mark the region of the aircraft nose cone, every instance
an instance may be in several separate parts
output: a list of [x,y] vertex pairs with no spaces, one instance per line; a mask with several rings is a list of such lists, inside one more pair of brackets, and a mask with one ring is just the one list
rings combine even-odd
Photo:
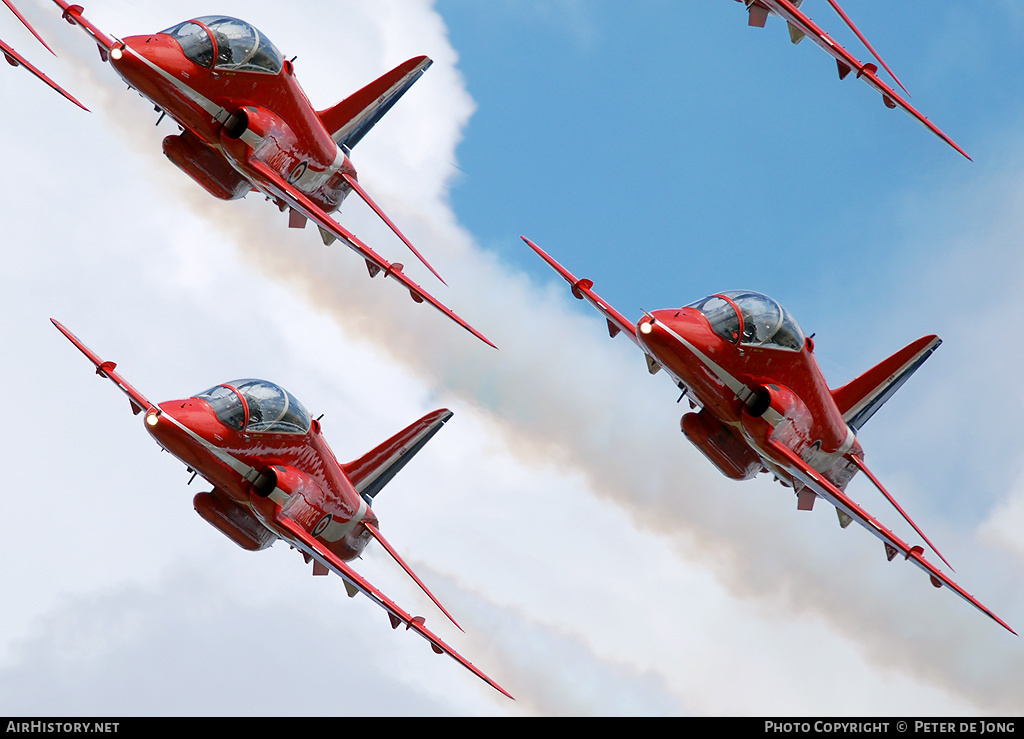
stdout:
[[690,322],[684,311],[673,309],[664,309],[647,313],[638,323],[638,330],[641,340],[646,338],[653,339],[663,338],[667,334],[674,333],[685,338],[689,331]]
[[144,421],[148,432],[166,448],[168,443],[173,443],[180,438],[188,435],[188,431],[198,426],[197,419],[197,410],[195,402],[191,400],[179,400],[160,403],[158,407],[147,412]]
[[128,36],[115,43],[108,53],[110,63],[126,81],[136,87],[145,82],[153,73],[150,63],[162,69],[172,68],[169,62],[181,56],[180,49],[171,38],[155,34]]
[[169,403],[161,403],[155,408],[150,409],[145,415],[144,420],[147,431],[166,448],[166,443],[173,436],[177,435],[178,427],[174,421],[174,417],[169,411]]
[[714,343],[715,338],[711,333],[706,321],[699,312],[691,308],[657,310],[645,315],[637,324],[639,341],[653,356],[660,357],[664,354],[676,355],[683,344],[688,352],[696,349],[702,351]]

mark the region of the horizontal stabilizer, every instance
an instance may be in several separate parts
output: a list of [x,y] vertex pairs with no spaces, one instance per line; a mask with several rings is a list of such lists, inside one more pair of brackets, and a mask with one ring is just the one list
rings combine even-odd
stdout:
[[906,513],[870,470],[865,465],[862,459],[854,455],[849,455],[848,459],[864,472],[875,486],[924,540],[936,555],[953,571],[953,567],[940,552],[939,552],[923,532]]
[[327,131],[338,145],[351,150],[362,138],[421,76],[433,62],[425,56],[420,56],[405,62],[329,109],[317,113]]
[[912,343],[845,385],[831,391],[832,396],[844,419],[856,434],[871,417],[902,385],[924,362],[942,342],[937,336],[926,336]]
[[358,492],[370,502],[376,495],[440,429],[445,422],[453,416],[452,412],[446,409],[439,409],[425,416],[404,429],[361,457],[343,466],[343,470]]
[[844,21],[871,53],[882,65],[899,87],[909,94],[904,86],[866,38],[835,0],[828,1]]
[[444,607],[398,553],[383,536],[377,528],[368,523],[364,522],[363,525],[396,561],[414,580],[434,603],[449,619],[460,631],[464,631],[461,627]]
[[290,544],[330,569],[345,580],[347,592],[352,595],[353,591],[361,592],[388,612],[393,629],[403,624],[429,642],[432,650],[438,654],[447,654],[508,698],[512,696],[447,644],[425,627],[425,620],[419,616],[413,616],[400,608],[327,547],[300,524],[277,510],[273,524]]
[[[415,255],[442,283],[447,284],[399,229],[377,204],[353,176],[343,172],[343,177],[350,186],[364,201],[391,229],[406,245]],[[416,302],[422,302],[421,299]]]

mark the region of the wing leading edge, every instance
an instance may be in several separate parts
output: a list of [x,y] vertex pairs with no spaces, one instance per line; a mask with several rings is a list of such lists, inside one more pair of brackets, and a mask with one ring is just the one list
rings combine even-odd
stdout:
[[[13,66],[22,66],[32,74],[68,100],[79,107],[88,112],[86,107],[66,90],[56,83],[7,44],[0,39],[0,48],[7,62]],[[53,55],[53,51],[27,20],[9,0],[2,0],[5,4],[40,43]]]
[[381,272],[399,282],[408,289],[415,302],[426,302],[482,341],[492,347],[497,348],[491,341],[403,273],[403,264],[388,262],[357,237],[328,215],[304,194],[259,160],[251,157],[247,162],[249,175],[255,186],[266,194],[283,201],[317,225],[324,232],[342,241],[365,260],[371,276]]
[[614,338],[620,331],[627,336],[636,344],[643,349],[637,338],[636,325],[607,303],[592,290],[593,282],[588,279],[580,279],[576,277],[528,238],[521,236],[522,240],[546,262],[564,279],[571,285],[572,293],[577,299],[586,300],[605,316],[610,336]]
[[489,685],[507,697],[515,700],[510,694],[446,643],[424,626],[424,618],[408,614],[324,546],[298,523],[283,515],[278,510],[274,522],[283,530],[282,535],[293,545],[343,578],[348,586],[354,587],[383,609],[388,612],[393,628],[397,628],[399,624],[404,624],[407,630],[412,630],[429,642],[434,652],[440,654],[447,654]]
[[767,452],[779,466],[845,514],[855,520],[885,544],[887,555],[890,560],[898,553],[919,568],[929,574],[932,584],[937,587],[944,585],[1013,634],[1018,635],[1013,629],[980,602],[923,557],[923,548],[919,546],[911,547],[893,534],[848,497],[820,473],[812,468],[795,453],[779,442],[769,439]]
[[[789,23],[792,36],[796,42],[805,35],[836,60],[840,79],[844,79],[851,71],[856,72],[856,76],[882,95],[885,105],[890,108],[898,107],[911,116],[967,159],[972,158],[947,135],[893,89],[878,77],[876,64],[861,62],[817,25],[790,0],[758,0],[746,3],[752,14],[757,6],[766,8]],[[833,2],[834,7],[874,54],[873,49],[838,6]]]
[[128,396],[134,415],[156,406],[119,375],[115,370],[116,364],[110,361],[105,361],[93,352],[72,333],[58,321],[51,318],[51,322],[62,333],[96,366],[96,375],[110,379]]

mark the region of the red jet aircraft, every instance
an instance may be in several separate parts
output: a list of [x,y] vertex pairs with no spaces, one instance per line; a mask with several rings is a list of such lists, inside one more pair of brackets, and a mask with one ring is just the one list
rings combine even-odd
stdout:
[[[7,62],[12,66],[23,66],[39,79],[70,101],[84,110],[88,110],[85,106],[17,52],[2,40],[0,40],[0,48]],[[4,4],[9,8],[42,45],[53,54],[52,49],[45,42],[12,3],[8,0],[3,0]]]
[[331,216],[352,190],[372,208],[434,275],[440,277],[358,182],[349,154],[354,146],[420,77],[432,62],[425,56],[412,58],[332,107],[316,112],[296,79],[294,67],[260,31],[244,21],[224,16],[207,16],[183,22],[161,32],[117,39],[107,35],[84,17],[82,6],[54,0],[69,23],[81,26],[97,43],[102,61],[108,62],[129,86],[151,101],[161,116],[169,115],[178,123],[182,133],[164,138],[163,150],[168,159],[215,197],[227,200],[239,199],[255,189],[289,214],[289,227],[302,228],[309,219],[317,225],[326,246],[339,239],[363,258],[372,278],[381,272],[405,285],[415,302],[427,302],[492,347],[490,341],[403,273],[403,265],[385,260]]
[[[792,43],[797,45],[806,36],[836,60],[840,79],[844,79],[851,71],[855,71],[857,76],[882,95],[883,101],[888,108],[900,108],[910,115],[965,157],[971,159],[954,141],[878,77],[876,64],[863,63],[835,41],[799,9],[804,0],[735,0],[744,4],[749,12],[748,26],[764,27],[769,14],[777,15],[787,21]],[[830,4],[905,93],[906,89],[864,36],[835,0],[828,0]]]
[[606,318],[611,337],[623,332],[644,352],[650,373],[665,369],[695,411],[681,417],[681,431],[727,478],[746,481],[765,471],[796,492],[798,510],[811,510],[818,496],[835,506],[843,529],[855,520],[883,542],[888,560],[900,554],[930,575],[934,587],[946,586],[1016,635],[1008,625],[924,558],[922,546],[909,546],[885,528],[843,492],[856,472],[861,469],[940,558],[947,562],[864,464],[864,452],[855,434],[942,342],[934,335],[917,340],[842,387],[829,389],[813,355],[814,344],[779,303],[755,291],[733,291],[711,295],[684,307],[653,311],[634,324],[593,292],[592,280],[578,279],[526,237],[522,239],[571,285],[572,295],[593,304]]
[[317,576],[333,571],[342,578],[350,598],[361,592],[388,612],[393,629],[403,624],[427,640],[435,653],[449,655],[501,693],[513,697],[424,626],[425,618],[408,614],[357,573],[347,562],[359,556],[371,539],[376,539],[455,625],[459,626],[378,530],[378,520],[371,507],[374,498],[453,414],[444,408],[428,414],[356,460],[340,465],[323,436],[320,424],[288,391],[268,381],[248,379],[221,384],[187,399],[154,404],[119,376],[115,363],[102,360],[58,321],[52,322],[96,367],[96,374],[111,379],[128,397],[134,414],[144,413],[145,427],[161,447],[184,463],[189,471],[206,479],[214,489],[195,495],[193,505],[200,516],[243,549],[256,551],[268,548],[280,539],[300,551]]

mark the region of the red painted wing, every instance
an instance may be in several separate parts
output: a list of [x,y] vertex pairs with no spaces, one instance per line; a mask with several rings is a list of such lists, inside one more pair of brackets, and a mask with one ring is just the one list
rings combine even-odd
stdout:
[[364,526],[406,572],[420,587],[423,591],[432,601],[460,631],[464,631],[462,628],[429,589],[380,532],[376,527],[363,521]]
[[96,26],[82,16],[83,9],[81,5],[73,5],[60,0],[54,0],[55,4],[62,9],[62,16],[69,24],[81,26],[96,42],[100,50],[101,59],[107,61],[107,53],[115,44],[117,40],[106,35]]
[[403,284],[418,303],[425,301],[488,345],[497,348],[491,341],[405,275],[400,264],[393,264],[384,259],[358,238],[322,210],[303,193],[257,159],[249,159],[247,173],[257,188],[272,196],[284,201],[315,223],[322,229],[344,242],[354,251],[366,260],[373,276],[378,270]]
[[1015,635],[1014,630],[936,567],[924,559],[922,547],[911,547],[893,534],[848,497],[820,473],[812,468],[790,449],[778,442],[769,440],[769,447],[766,451],[780,467],[861,525],[886,544],[887,549],[891,547],[932,577],[933,584],[941,583]]
[[22,23],[43,46],[52,54],[56,56],[55,52],[51,48],[35,30],[27,20],[13,4],[10,0],[3,0],[4,4],[11,10]]
[[888,107],[899,107],[965,157],[971,159],[961,147],[877,76],[875,65],[862,63],[834,40],[789,0],[757,0],[805,35],[837,61],[841,78],[851,71],[882,95]]
[[406,245],[414,254],[442,283],[447,284],[437,272],[413,245],[409,240],[379,206],[353,176],[343,172],[343,177],[358,195],[363,199]]
[[619,312],[607,303],[592,290],[593,282],[587,279],[578,279],[549,255],[534,243],[522,235],[522,240],[553,268],[564,279],[572,286],[572,293],[578,299],[584,299],[595,307],[606,317],[610,335],[614,338],[620,331],[624,333],[635,343],[643,349],[637,338],[636,325],[627,319]]
[[0,48],[9,63],[15,66],[22,66],[39,79],[68,100],[84,110],[89,111],[84,105],[63,88],[56,83],[7,44],[0,40]]
[[841,7],[836,0],[827,0],[830,4],[847,24],[859,39],[889,74],[901,89],[909,95],[909,92],[863,34]]
[[79,339],[58,321],[51,319],[52,323],[96,366],[96,373],[111,380],[129,397],[134,414],[157,407],[122,378],[115,370],[116,363],[103,360],[82,343]]
[[284,516],[278,511],[273,521],[283,529],[282,535],[292,544],[334,572],[360,591],[389,613],[395,626],[399,623],[405,624],[407,630],[413,630],[429,642],[435,652],[447,654],[504,695],[512,699],[510,694],[424,626],[424,620],[420,617],[414,617],[404,611],[353,570],[348,564],[339,558],[296,522]]

